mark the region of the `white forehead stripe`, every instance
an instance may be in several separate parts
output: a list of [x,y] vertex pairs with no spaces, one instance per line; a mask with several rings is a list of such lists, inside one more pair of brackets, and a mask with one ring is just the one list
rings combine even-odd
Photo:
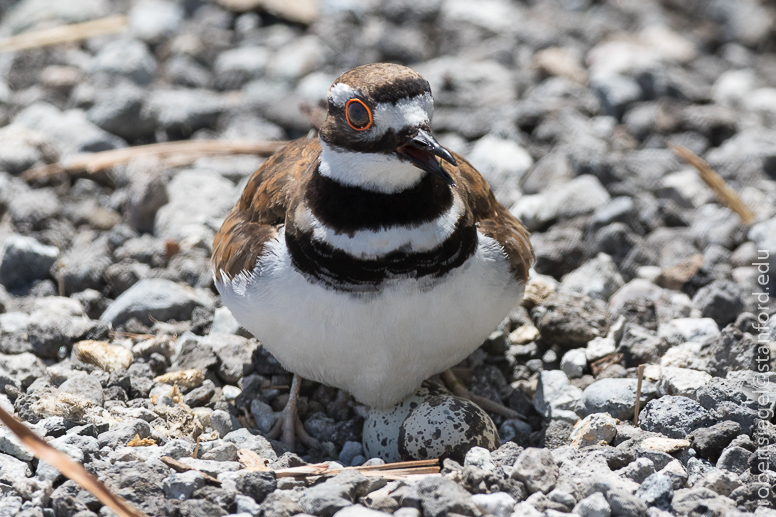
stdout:
[[415,127],[423,125],[428,125],[433,112],[433,99],[430,93],[427,93],[413,97],[400,100],[394,104],[388,103],[382,103],[377,105],[374,113],[375,130],[379,135],[391,130],[398,132],[406,127]]
[[[415,127],[429,124],[433,111],[433,99],[430,93],[425,93],[417,96],[400,100],[395,103],[381,103],[376,106],[373,115],[375,126],[373,131],[379,136],[390,130],[397,132],[406,127]],[[345,83],[337,83],[330,88],[328,95],[329,100],[336,106],[344,108],[348,100],[357,96],[357,91]]]
[[344,107],[347,101],[356,95],[356,91],[348,85],[344,83],[337,83],[330,88],[328,95],[329,100],[335,105],[340,107]]

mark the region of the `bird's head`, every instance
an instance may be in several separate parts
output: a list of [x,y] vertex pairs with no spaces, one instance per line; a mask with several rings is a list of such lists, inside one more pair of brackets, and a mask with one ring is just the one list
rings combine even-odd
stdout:
[[437,175],[453,186],[453,180],[440,164],[438,158],[457,166],[451,153],[439,144],[432,134],[430,124],[433,108],[433,100],[429,83],[412,69],[396,64],[378,63],[357,67],[340,76],[328,90],[328,113],[320,131],[321,140],[331,152],[347,154],[351,163],[359,161],[352,154],[370,155],[363,157],[363,162],[381,160],[413,166],[418,174],[422,171]]

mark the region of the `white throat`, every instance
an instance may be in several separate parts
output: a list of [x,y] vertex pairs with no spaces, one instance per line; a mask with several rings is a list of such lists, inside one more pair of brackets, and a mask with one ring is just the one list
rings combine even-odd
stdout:
[[424,176],[425,172],[391,154],[371,153],[361,153],[338,148],[321,141],[322,150],[319,169],[319,173],[347,186],[356,186],[367,190],[384,193],[395,193],[415,186]]

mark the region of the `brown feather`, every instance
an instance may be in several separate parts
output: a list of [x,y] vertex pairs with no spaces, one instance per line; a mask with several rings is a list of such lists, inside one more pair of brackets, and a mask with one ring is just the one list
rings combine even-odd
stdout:
[[[290,143],[264,163],[251,177],[239,201],[231,211],[214,239],[213,264],[218,279],[225,273],[230,279],[243,271],[250,271],[255,267],[267,241],[276,237],[281,226],[292,220],[297,205],[304,202],[304,194],[318,160],[321,145],[317,139],[300,139]],[[517,281],[526,281],[534,256],[526,228],[497,201],[485,179],[461,156],[453,154],[460,165],[456,168],[444,162],[444,166],[457,183],[455,188],[462,197],[467,207],[467,223],[476,223],[480,232],[500,243],[509,257],[511,270]]]
[[443,166],[452,176],[457,186],[459,194],[464,198],[481,233],[497,241],[504,249],[509,259],[511,272],[518,281],[525,282],[528,278],[529,270],[535,259],[528,231],[517,218],[512,215],[506,208],[497,201],[487,182],[477,170],[466,160],[458,154],[452,153],[458,163],[458,168],[442,161]]
[[275,154],[258,168],[249,180],[238,202],[229,213],[214,239],[212,261],[216,276],[220,280],[224,272],[230,279],[243,271],[251,271],[262,253],[266,242],[277,236],[279,227],[285,224],[286,212],[291,200],[307,183],[304,177],[311,175],[312,165],[316,163],[321,150],[319,140],[303,138],[293,141]]

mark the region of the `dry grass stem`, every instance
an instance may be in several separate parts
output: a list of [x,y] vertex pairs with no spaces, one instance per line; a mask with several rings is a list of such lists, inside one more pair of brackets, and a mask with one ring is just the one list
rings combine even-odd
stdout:
[[28,182],[46,178],[64,172],[75,174],[85,172],[90,174],[106,170],[143,156],[155,156],[166,161],[167,166],[178,166],[190,163],[201,157],[218,155],[247,154],[263,156],[270,156],[289,142],[283,141],[246,141],[208,140],[188,140],[145,145],[74,156],[71,158],[58,163],[30,169],[22,174],[22,178]]
[[357,470],[369,477],[381,477],[392,480],[407,479],[415,476],[439,474],[439,460],[434,459],[391,463],[382,465],[353,467],[346,467],[342,469],[330,469],[326,463],[308,465],[278,470],[274,471],[278,478],[287,477],[314,477],[335,475],[346,470]]
[[111,492],[104,484],[83,468],[83,466],[48,444],[11,415],[0,407],[0,419],[19,439],[31,452],[38,459],[46,462],[55,468],[65,476],[75,482],[93,495],[101,502],[112,510],[120,517],[145,517],[145,514],[134,508],[125,501]]
[[638,420],[640,409],[640,402],[642,389],[642,385],[644,374],[645,366],[646,365],[642,364],[638,366],[638,376],[637,385],[635,406],[634,415],[634,426],[638,426]]
[[63,43],[79,41],[95,36],[120,32],[126,30],[128,24],[126,15],[117,15],[86,22],[47,28],[28,32],[0,39],[0,53],[17,51],[48,46]]
[[745,224],[750,224],[754,219],[754,214],[745,204],[741,199],[737,192],[730,187],[725,181],[707,162],[685,147],[674,145],[668,142],[668,147],[678,156],[682,158],[695,167],[703,181],[713,190],[720,201],[733,211],[736,212]]

